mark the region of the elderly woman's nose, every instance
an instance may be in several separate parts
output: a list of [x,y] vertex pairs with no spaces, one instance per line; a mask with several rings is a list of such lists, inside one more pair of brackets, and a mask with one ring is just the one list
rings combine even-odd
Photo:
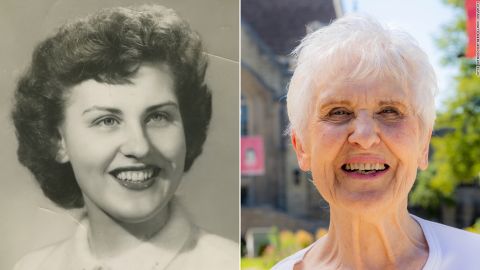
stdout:
[[146,135],[144,128],[140,125],[136,126],[130,127],[125,132],[125,136],[122,144],[120,148],[121,153],[125,156],[135,158],[140,158],[144,157],[149,153],[150,149],[150,143],[148,138]]
[[349,134],[348,141],[353,144],[357,145],[364,149],[367,149],[378,143],[379,143],[380,139],[378,135],[375,120],[372,116],[365,112],[359,113],[355,120],[351,122],[353,126],[351,133]]

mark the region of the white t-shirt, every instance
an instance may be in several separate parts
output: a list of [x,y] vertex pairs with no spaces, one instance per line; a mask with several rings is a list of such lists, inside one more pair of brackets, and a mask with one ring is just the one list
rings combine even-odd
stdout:
[[126,270],[163,269],[176,270],[193,269],[210,270],[237,269],[239,264],[239,248],[237,243],[215,235],[207,233],[193,224],[181,207],[174,206],[169,220],[159,233],[151,239],[134,249],[113,258],[100,260],[95,257],[90,250],[87,237],[89,228],[88,219],[84,218],[72,237],[57,244],[51,245],[28,254],[17,263],[14,270]]
[[[420,225],[422,229],[429,247],[429,253],[427,261],[422,270],[476,270],[480,269],[480,235],[476,234],[441,224],[425,220],[421,218],[411,215]],[[315,244],[314,243],[308,247],[299,251],[283,260],[274,266],[271,270],[290,270],[294,269],[294,265],[303,259],[305,255]]]

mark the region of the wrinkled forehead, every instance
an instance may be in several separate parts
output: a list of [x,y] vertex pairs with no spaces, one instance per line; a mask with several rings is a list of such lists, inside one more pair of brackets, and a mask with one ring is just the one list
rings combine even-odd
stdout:
[[388,103],[397,103],[402,104],[407,107],[413,107],[415,99],[410,88],[403,81],[399,81],[392,77],[385,76],[375,77],[376,76],[358,79],[347,76],[340,75],[322,82],[318,82],[313,85],[314,89],[312,99],[316,105],[330,103],[340,102],[340,103],[363,104],[372,102],[377,104]]

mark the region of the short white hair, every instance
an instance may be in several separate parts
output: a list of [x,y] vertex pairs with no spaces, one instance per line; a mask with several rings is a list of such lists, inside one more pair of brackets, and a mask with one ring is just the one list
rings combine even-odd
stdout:
[[432,129],[436,118],[435,107],[435,96],[438,90],[436,76],[427,56],[410,35],[403,31],[383,26],[373,18],[365,15],[348,15],[337,20],[328,26],[319,29],[307,35],[292,53],[296,60],[296,67],[288,88],[287,101],[288,114],[290,121],[290,131],[294,130],[297,135],[301,137],[309,119],[309,112],[313,112],[314,91],[320,91],[327,83],[344,79],[351,81],[373,80],[385,78],[392,79],[415,95],[413,107],[425,129]]

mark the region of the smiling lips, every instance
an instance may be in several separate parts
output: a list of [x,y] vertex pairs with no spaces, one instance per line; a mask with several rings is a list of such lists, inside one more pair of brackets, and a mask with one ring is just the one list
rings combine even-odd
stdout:
[[155,166],[147,165],[148,166],[136,167],[127,167],[117,168],[109,173],[123,186],[129,189],[136,190],[143,190],[148,188],[154,184],[156,178],[159,174],[160,168]]
[[347,163],[345,164],[341,167],[344,172],[348,175],[357,178],[361,178],[363,179],[368,178],[372,178],[380,175],[384,173],[389,169],[389,165],[381,162],[373,162],[369,163]]

